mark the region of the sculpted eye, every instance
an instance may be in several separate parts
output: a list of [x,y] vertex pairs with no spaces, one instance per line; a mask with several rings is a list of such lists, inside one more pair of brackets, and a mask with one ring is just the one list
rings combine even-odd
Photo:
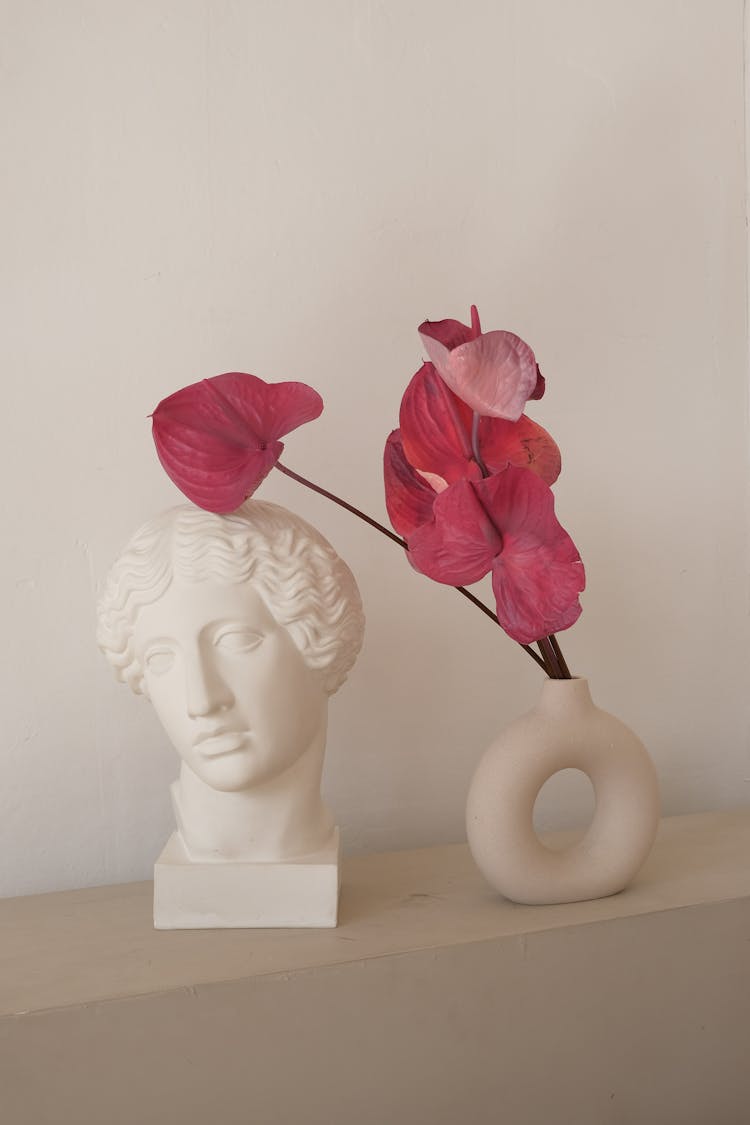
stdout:
[[154,648],[148,651],[145,658],[146,669],[151,673],[157,675],[163,674],[170,670],[174,662],[174,651],[166,647],[161,648]]
[[239,626],[224,629],[214,638],[214,645],[229,653],[240,654],[250,652],[259,646],[263,640],[263,636],[248,627]]

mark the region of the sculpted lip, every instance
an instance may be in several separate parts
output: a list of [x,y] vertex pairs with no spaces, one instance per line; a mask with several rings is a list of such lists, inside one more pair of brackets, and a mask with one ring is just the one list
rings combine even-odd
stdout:
[[233,752],[241,747],[244,742],[247,732],[231,729],[205,733],[198,736],[194,744],[201,754],[208,757],[214,757]]

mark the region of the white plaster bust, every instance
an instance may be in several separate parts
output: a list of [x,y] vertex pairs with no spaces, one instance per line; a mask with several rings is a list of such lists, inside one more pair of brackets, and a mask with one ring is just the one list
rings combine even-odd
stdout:
[[186,504],[165,512],[138,530],[110,571],[98,609],[98,643],[120,679],[149,698],[181,761],[179,777],[171,789],[179,837],[188,861],[195,863],[281,863],[321,852],[335,832],[333,819],[321,799],[320,786],[326,737],[328,697],[342,685],[361,647],[364,623],[360,597],[352,573],[326,540],[301,518],[278,506],[252,499],[232,515],[215,515]]

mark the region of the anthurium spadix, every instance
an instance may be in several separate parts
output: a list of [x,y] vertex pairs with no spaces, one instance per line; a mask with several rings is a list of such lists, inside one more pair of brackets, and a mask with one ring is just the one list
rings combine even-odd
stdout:
[[161,464],[178,488],[196,505],[216,513],[228,513],[237,509],[258,487],[279,459],[284,447],[280,439],[303,424],[318,417],[323,409],[323,400],[315,390],[301,382],[285,382],[270,384],[251,374],[232,372],[206,379],[183,388],[161,401],[152,414],[153,437]]
[[456,320],[426,321],[419,326],[419,334],[429,358],[448,387],[477,414],[515,421],[520,418],[529,399],[540,398],[544,391],[544,382],[531,347],[511,331],[494,331],[482,333],[476,306],[471,307],[472,324],[468,326]]

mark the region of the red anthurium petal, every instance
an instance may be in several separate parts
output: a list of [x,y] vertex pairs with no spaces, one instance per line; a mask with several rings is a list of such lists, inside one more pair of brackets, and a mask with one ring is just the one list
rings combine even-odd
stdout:
[[546,381],[538,365],[536,369],[537,373],[537,378],[534,390],[529,397],[532,400],[538,400],[542,398],[545,392],[546,386]]
[[452,351],[440,362],[433,360],[441,376],[452,390],[473,410],[480,414],[509,419],[515,421],[522,415],[525,404],[537,385],[537,364],[532,349],[515,334],[503,330],[484,334]]
[[442,342],[438,340],[420,333],[424,346],[430,361],[439,372],[445,370],[450,351]]
[[322,399],[311,387],[295,382],[268,384],[252,375],[234,372],[214,377],[184,388],[160,402],[153,414],[153,435],[159,458],[166,472],[188,498],[201,507],[219,513],[234,511],[254,492],[279,458],[283,449],[280,437],[319,415],[323,408]]
[[415,529],[409,537],[408,559],[416,569],[436,581],[451,585],[467,585],[478,581],[491,570],[494,557],[502,549],[502,539],[495,525],[478,499],[471,482],[461,480],[452,484],[434,499],[433,520]]
[[474,338],[476,334],[471,327],[452,319],[446,319],[435,322],[431,322],[427,320],[419,326],[418,331],[425,347],[432,360],[430,349],[435,342],[443,349],[452,350],[462,344],[468,342]]
[[301,425],[318,417],[324,408],[322,398],[314,389],[303,383],[293,381],[270,384],[250,374],[237,372],[229,372],[204,381],[197,386],[208,384],[205,390],[217,392],[224,401],[226,413],[231,419],[233,411],[265,442],[281,438]]
[[552,632],[559,632],[573,624],[582,611],[577,597],[585,585],[584,568],[572,539],[559,523],[554,513],[554,500],[550,489],[536,474],[512,467],[473,486],[495,525],[502,528],[503,547],[492,563],[492,581],[500,624],[513,639],[527,645]]
[[561,460],[559,448],[547,431],[524,414],[517,422],[485,417],[479,420],[479,447],[482,458],[489,472],[497,472],[509,465],[532,470],[550,486],[559,477],[561,466]]
[[[480,480],[481,472],[474,458],[471,443],[472,411],[446,386],[432,363],[425,363],[412,379],[403,397],[400,415],[402,445],[407,459],[424,475],[437,474],[449,483],[461,479]],[[523,414],[517,422],[488,417],[480,418],[478,436],[480,453],[486,467],[492,472],[505,468],[508,464],[530,468],[551,485],[560,474],[560,452],[553,439],[543,428]]]
[[175,427],[171,420],[153,418],[153,434],[159,460],[167,473],[180,490],[196,505],[216,513],[227,513],[236,510],[261,484],[283,452],[283,443],[274,440],[264,449],[243,447],[217,435],[184,427]]
[[189,430],[199,434],[213,435],[218,440],[246,447],[252,445],[259,449],[262,441],[256,419],[244,418],[222,394],[212,390],[208,379],[185,387],[162,400],[152,414],[157,434],[166,425],[173,434]]
[[436,493],[430,485],[409,463],[405,456],[402,445],[400,430],[392,431],[387,441],[384,454],[384,469],[386,505],[390,520],[397,533],[408,538],[417,528],[431,520]]
[[455,396],[440,377],[432,363],[425,363],[413,377],[403,396],[400,413],[400,425],[401,439],[406,457],[415,468],[423,472],[436,473],[449,483],[463,478],[480,479],[481,473],[473,458],[471,443],[472,414],[468,407]]

